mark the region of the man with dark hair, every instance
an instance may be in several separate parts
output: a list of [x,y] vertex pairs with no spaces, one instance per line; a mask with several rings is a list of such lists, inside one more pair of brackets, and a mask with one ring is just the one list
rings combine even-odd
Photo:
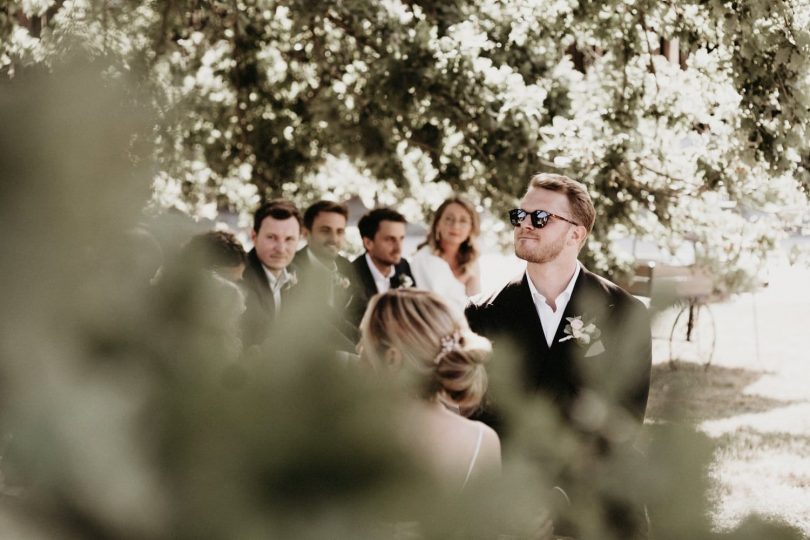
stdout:
[[245,314],[245,328],[244,337],[247,344],[259,343],[265,339],[270,325],[278,316],[288,295],[288,290],[296,284],[297,278],[294,270],[289,269],[297,248],[301,230],[302,218],[297,208],[290,201],[276,199],[264,203],[255,211],[253,229],[250,234],[254,247],[248,254],[243,284],[247,297],[247,310]]
[[348,211],[346,205],[332,201],[320,200],[308,207],[304,213],[304,236],[307,240],[307,245],[296,253],[293,263],[299,273],[301,292],[352,344],[360,338],[356,326],[347,320],[345,311],[352,301],[353,293],[351,286],[354,272],[349,260],[339,254],[344,245]]
[[351,307],[351,316],[353,324],[359,324],[370,298],[375,294],[385,292],[391,288],[416,286],[409,263],[401,257],[407,222],[403,215],[391,208],[377,208],[362,216],[358,223],[359,232],[366,252],[351,263],[355,274],[354,297]]
[[215,272],[222,277],[234,282],[240,282],[245,268],[247,257],[246,253],[240,241],[231,233],[224,231],[210,231],[193,236],[181,249],[181,259],[184,264],[191,264]]
[[306,280],[307,287],[318,287],[319,296],[331,306],[338,309],[344,309],[351,297],[349,293],[352,270],[350,261],[339,254],[345,243],[345,234],[348,215],[348,208],[343,204],[325,200],[321,200],[308,207],[304,214],[304,236],[307,240],[307,246],[297,252],[293,261],[296,268],[300,271],[302,279]]

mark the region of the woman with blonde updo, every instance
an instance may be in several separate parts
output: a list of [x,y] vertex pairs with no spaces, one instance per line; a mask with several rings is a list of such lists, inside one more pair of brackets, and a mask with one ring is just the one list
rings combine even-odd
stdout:
[[453,485],[466,486],[470,480],[500,469],[500,441],[494,430],[480,422],[470,420],[454,411],[470,414],[479,406],[487,387],[487,377],[484,365],[491,352],[490,341],[470,331],[465,319],[432,292],[407,288],[397,288],[372,298],[361,323],[361,358],[377,370],[385,370],[403,377],[413,395],[419,398],[413,412],[416,417],[407,422],[407,434],[437,473]]
[[418,287],[438,293],[455,307],[464,309],[468,297],[479,293],[481,289],[480,269],[478,263],[479,252],[475,242],[480,232],[480,223],[478,215],[473,204],[464,198],[456,196],[446,199],[435,212],[427,238],[419,247],[419,249],[410,259],[411,269]]

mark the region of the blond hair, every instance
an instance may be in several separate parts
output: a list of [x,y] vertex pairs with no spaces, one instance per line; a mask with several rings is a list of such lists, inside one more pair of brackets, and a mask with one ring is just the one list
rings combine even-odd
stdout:
[[531,178],[527,191],[538,188],[561,193],[565,195],[570,206],[573,220],[587,228],[589,234],[592,230],[595,220],[595,209],[591,198],[585,185],[564,175],[549,173],[538,173]]
[[487,387],[487,375],[484,366],[491,352],[491,345],[489,341],[470,330],[465,319],[456,313],[437,295],[429,291],[406,288],[398,288],[372,297],[361,324],[363,356],[376,365],[382,365],[389,349],[395,349],[402,355],[403,366],[415,374],[419,393],[423,398],[432,399],[443,393],[452,399],[466,415],[473,412],[480,404]]

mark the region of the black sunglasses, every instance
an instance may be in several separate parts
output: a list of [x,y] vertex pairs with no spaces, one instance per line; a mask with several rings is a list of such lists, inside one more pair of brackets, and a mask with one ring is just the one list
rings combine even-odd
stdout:
[[579,227],[577,223],[561,216],[542,210],[536,210],[531,212],[521,209],[513,209],[509,211],[509,218],[512,225],[516,227],[528,216],[530,216],[533,227],[538,228],[543,228],[551,217],[559,219]]

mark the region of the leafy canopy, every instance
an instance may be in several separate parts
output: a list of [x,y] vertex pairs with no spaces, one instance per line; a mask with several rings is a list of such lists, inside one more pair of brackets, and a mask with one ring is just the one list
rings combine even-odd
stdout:
[[[263,196],[287,196],[305,204],[329,188],[316,173],[335,157],[353,164],[355,177],[374,178],[380,191],[394,194],[391,200],[415,199],[422,211],[433,207],[451,190],[469,193],[485,208],[498,212],[512,206],[535,171],[562,172],[587,183],[596,202],[598,221],[584,258],[603,271],[623,264],[610,246],[613,239],[630,235],[652,237],[662,249],[674,252],[687,241],[695,243],[695,261],[725,278],[718,285],[735,290],[749,285],[784,223],[770,217],[752,224],[751,212],[805,205],[808,185],[810,100],[810,7],[798,0],[744,2],[715,0],[671,2],[636,0],[597,2],[582,0],[465,1],[349,0],[336,2],[251,0],[200,2],[111,2],[32,0],[12,3],[0,17],[0,67],[11,74],[21,64],[58,61],[68,37],[78,35],[89,52],[119,57],[121,68],[133,71],[151,91],[162,115],[155,137],[158,168],[153,182],[157,206],[179,206],[196,215],[225,208],[248,213]],[[345,196],[361,190],[348,179],[333,195]]]

